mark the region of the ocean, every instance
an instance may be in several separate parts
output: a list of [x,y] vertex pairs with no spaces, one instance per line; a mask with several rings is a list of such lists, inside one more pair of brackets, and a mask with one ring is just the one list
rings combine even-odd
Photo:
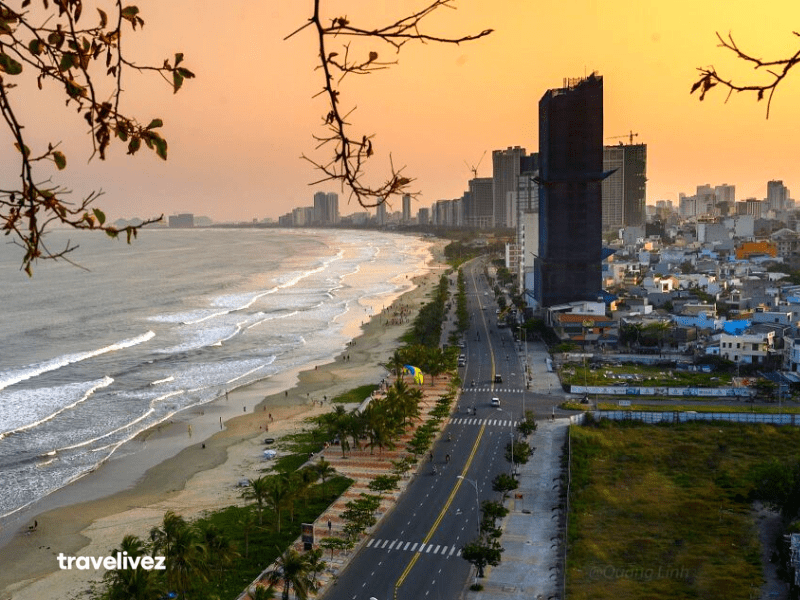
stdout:
[[81,266],[45,261],[35,265],[32,280],[19,270],[21,251],[11,244],[0,245],[0,304],[3,314],[0,329],[0,499],[0,520],[93,470],[143,430],[173,417],[178,411],[208,403],[241,386],[332,360],[357,335],[361,323],[412,286],[411,276],[422,271],[429,256],[429,242],[408,236],[370,231],[247,229],[160,229],[143,231],[131,246],[95,233],[55,231],[46,240],[51,249],[63,248],[69,239],[81,247],[68,256]]

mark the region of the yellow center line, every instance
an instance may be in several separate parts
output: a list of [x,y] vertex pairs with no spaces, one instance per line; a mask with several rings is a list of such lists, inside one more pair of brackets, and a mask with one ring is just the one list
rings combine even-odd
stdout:
[[[421,555],[421,549],[429,542],[447,511],[462,483],[464,479],[458,479],[449,497],[436,520],[423,541],[419,551],[417,551],[395,585],[394,598],[396,600],[398,591],[401,586]],[[471,452],[461,473],[461,477],[465,477],[468,470],[475,455],[487,423],[483,423],[474,444]],[[480,519],[480,514],[475,516]]]

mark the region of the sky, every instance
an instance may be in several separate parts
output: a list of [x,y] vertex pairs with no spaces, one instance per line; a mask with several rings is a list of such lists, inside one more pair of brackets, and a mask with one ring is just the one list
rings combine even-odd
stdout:
[[[350,110],[354,137],[372,134],[376,153],[368,170],[374,183],[386,175],[390,159],[412,179],[418,207],[461,196],[478,160],[478,176],[491,176],[491,151],[516,145],[538,151],[538,101],[547,89],[561,87],[565,78],[581,77],[594,71],[604,77],[604,132],[609,144],[626,141],[629,133],[648,146],[647,203],[677,199],[680,191],[692,195],[699,184],[734,184],[738,200],[765,197],[767,180],[781,179],[800,200],[800,110],[800,68],[779,86],[767,120],[765,103],[740,93],[725,103],[725,91],[712,90],[703,102],[688,93],[700,66],[714,65],[721,74],[745,81],[760,76],[717,45],[716,32],[731,33],[743,49],[767,59],[790,55],[800,47],[800,4],[794,0],[760,2],[737,0],[563,0],[457,0],[457,10],[442,10],[427,21],[430,33],[452,37],[494,28],[490,37],[460,45],[408,45],[399,53],[379,42],[353,44],[357,52],[377,51],[380,59],[398,61],[391,68],[365,76],[349,76],[340,85],[340,104]],[[323,134],[324,100],[312,97],[322,88],[322,74],[316,69],[316,40],[310,28],[285,41],[285,37],[308,20],[313,0],[229,0],[138,0],[145,28],[124,40],[130,58],[140,64],[158,64],[178,51],[185,54],[184,65],[198,75],[177,94],[154,74],[125,74],[122,109],[145,124],[157,116],[165,122],[162,131],[170,146],[166,163],[147,150],[127,157],[125,144],[112,145],[107,161],[93,160],[85,123],[50,84],[40,93],[28,78],[13,91],[18,112],[34,144],[60,143],[69,165],[64,172],[41,171],[71,188],[76,199],[98,189],[105,193],[96,203],[113,219],[190,212],[223,222],[279,217],[297,206],[311,206],[314,191],[339,191],[341,215],[363,210],[334,183],[312,185],[320,176],[301,154],[325,161],[329,154],[315,150],[314,136]],[[346,15],[352,24],[373,28],[428,4],[425,0],[322,0],[323,13],[331,18]],[[0,174],[7,183],[17,172],[10,135],[3,129]],[[94,4],[85,0],[84,19],[95,18]]]

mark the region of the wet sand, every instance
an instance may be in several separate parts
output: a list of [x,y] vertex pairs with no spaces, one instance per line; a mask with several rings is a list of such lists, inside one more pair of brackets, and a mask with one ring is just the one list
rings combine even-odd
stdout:
[[[407,324],[390,324],[396,306],[409,306],[412,318],[437,283],[444,267],[436,261],[428,273],[414,278],[417,287],[398,298],[387,310],[373,317],[362,328],[362,333],[333,362],[236,390],[216,402],[178,414],[171,423],[149,430],[121,453],[89,475],[44,499],[34,510],[22,511],[17,520],[20,529],[0,531],[0,600],[13,599],[62,600],[81,597],[102,577],[102,571],[58,570],[57,555],[106,556],[128,533],[146,538],[151,527],[159,523],[168,509],[190,518],[206,511],[242,503],[237,481],[258,475],[266,465],[261,456],[264,437],[276,438],[303,428],[308,417],[331,410],[331,404],[319,402],[361,385],[379,382],[387,373],[382,365],[399,345],[399,337],[407,330]],[[444,242],[437,241],[431,251],[439,259]],[[36,521],[36,531],[27,530]]]

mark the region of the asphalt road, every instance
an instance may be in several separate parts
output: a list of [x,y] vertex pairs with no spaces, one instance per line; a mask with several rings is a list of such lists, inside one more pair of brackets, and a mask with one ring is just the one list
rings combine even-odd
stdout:
[[[509,329],[498,329],[494,297],[478,263],[466,268],[468,307],[472,320],[470,330],[465,336],[466,365],[459,369],[463,382],[475,381],[475,388],[467,387],[432,452],[393,510],[376,526],[371,536],[324,595],[325,600],[389,600],[453,599],[459,597],[474,575],[472,566],[459,556],[462,546],[477,536],[479,503],[487,499],[498,500],[501,496],[492,490],[491,480],[500,472],[510,472],[511,466],[504,458],[504,450],[522,413],[524,379],[521,360]],[[500,398],[501,408],[491,407],[492,397]],[[503,383],[493,383],[496,372],[502,376]]]

